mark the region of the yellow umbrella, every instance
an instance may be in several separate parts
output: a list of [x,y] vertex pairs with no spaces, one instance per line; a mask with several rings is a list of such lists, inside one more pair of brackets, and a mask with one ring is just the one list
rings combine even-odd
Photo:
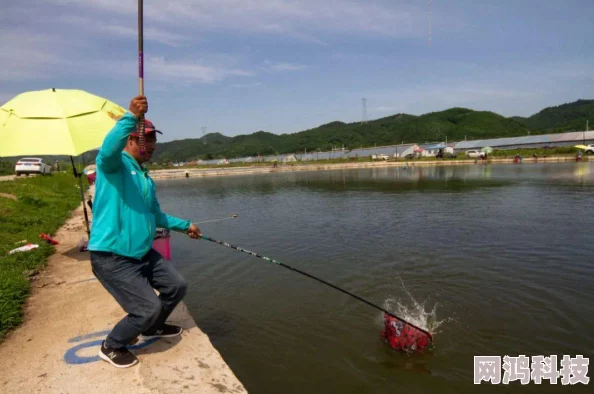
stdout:
[[119,119],[124,115],[125,109],[110,101],[81,90],[51,89],[22,93],[0,107],[0,156],[45,155],[70,155],[74,176],[79,178],[80,192],[83,204],[87,233],[90,234],[88,218],[84,197],[81,175],[75,168],[73,157],[93,149],[99,148],[105,136]]
[[105,136],[125,112],[124,108],[108,100],[81,90],[48,89],[23,93],[18,95],[8,102],[0,107],[0,156],[43,155],[62,155],[77,156],[87,151],[100,147]]

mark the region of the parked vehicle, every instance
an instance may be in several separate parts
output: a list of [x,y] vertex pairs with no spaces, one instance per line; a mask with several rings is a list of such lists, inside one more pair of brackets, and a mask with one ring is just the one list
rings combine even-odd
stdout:
[[372,154],[372,159],[375,160],[389,160],[389,156],[388,156],[384,154],[374,154],[373,156]]
[[482,156],[482,152],[481,152],[478,150],[469,150],[467,151],[466,152],[466,156],[470,158],[478,158]]
[[585,152],[587,155],[591,155],[594,154],[594,144],[590,144],[586,146]]
[[18,177],[22,174],[28,175],[30,174],[51,175],[52,170],[51,166],[47,164],[40,158],[21,158],[16,164],[15,169],[15,173]]

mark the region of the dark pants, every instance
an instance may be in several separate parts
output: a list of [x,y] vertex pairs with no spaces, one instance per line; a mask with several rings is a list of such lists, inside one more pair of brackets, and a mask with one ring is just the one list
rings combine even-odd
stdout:
[[[103,252],[91,252],[91,263],[93,273],[106,289],[116,300],[128,315],[118,322],[106,339],[106,346],[118,348],[128,345],[140,334],[160,328],[176,306],[186,294],[187,283],[180,273],[156,251],[152,249],[140,260]],[[159,290],[159,297],[155,293],[154,289]]]

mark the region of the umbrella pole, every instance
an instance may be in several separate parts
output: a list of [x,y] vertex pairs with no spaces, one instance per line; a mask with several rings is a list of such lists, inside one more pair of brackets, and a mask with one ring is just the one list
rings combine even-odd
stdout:
[[79,186],[82,204],[83,206],[85,221],[87,234],[90,239],[90,232],[88,214],[84,199],[84,196],[82,180],[82,174],[77,172],[75,165],[74,160],[72,156],[70,156],[71,161],[72,165],[73,171],[74,176],[79,179]]

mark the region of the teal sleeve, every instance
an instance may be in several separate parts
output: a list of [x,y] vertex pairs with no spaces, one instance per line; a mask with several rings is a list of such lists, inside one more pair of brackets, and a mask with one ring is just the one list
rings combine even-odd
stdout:
[[136,126],[138,120],[135,115],[128,111],[118,120],[118,121],[106,136],[101,147],[96,160],[97,168],[105,172],[113,172],[118,170],[122,164],[122,151],[125,147],[130,133],[136,130]]

